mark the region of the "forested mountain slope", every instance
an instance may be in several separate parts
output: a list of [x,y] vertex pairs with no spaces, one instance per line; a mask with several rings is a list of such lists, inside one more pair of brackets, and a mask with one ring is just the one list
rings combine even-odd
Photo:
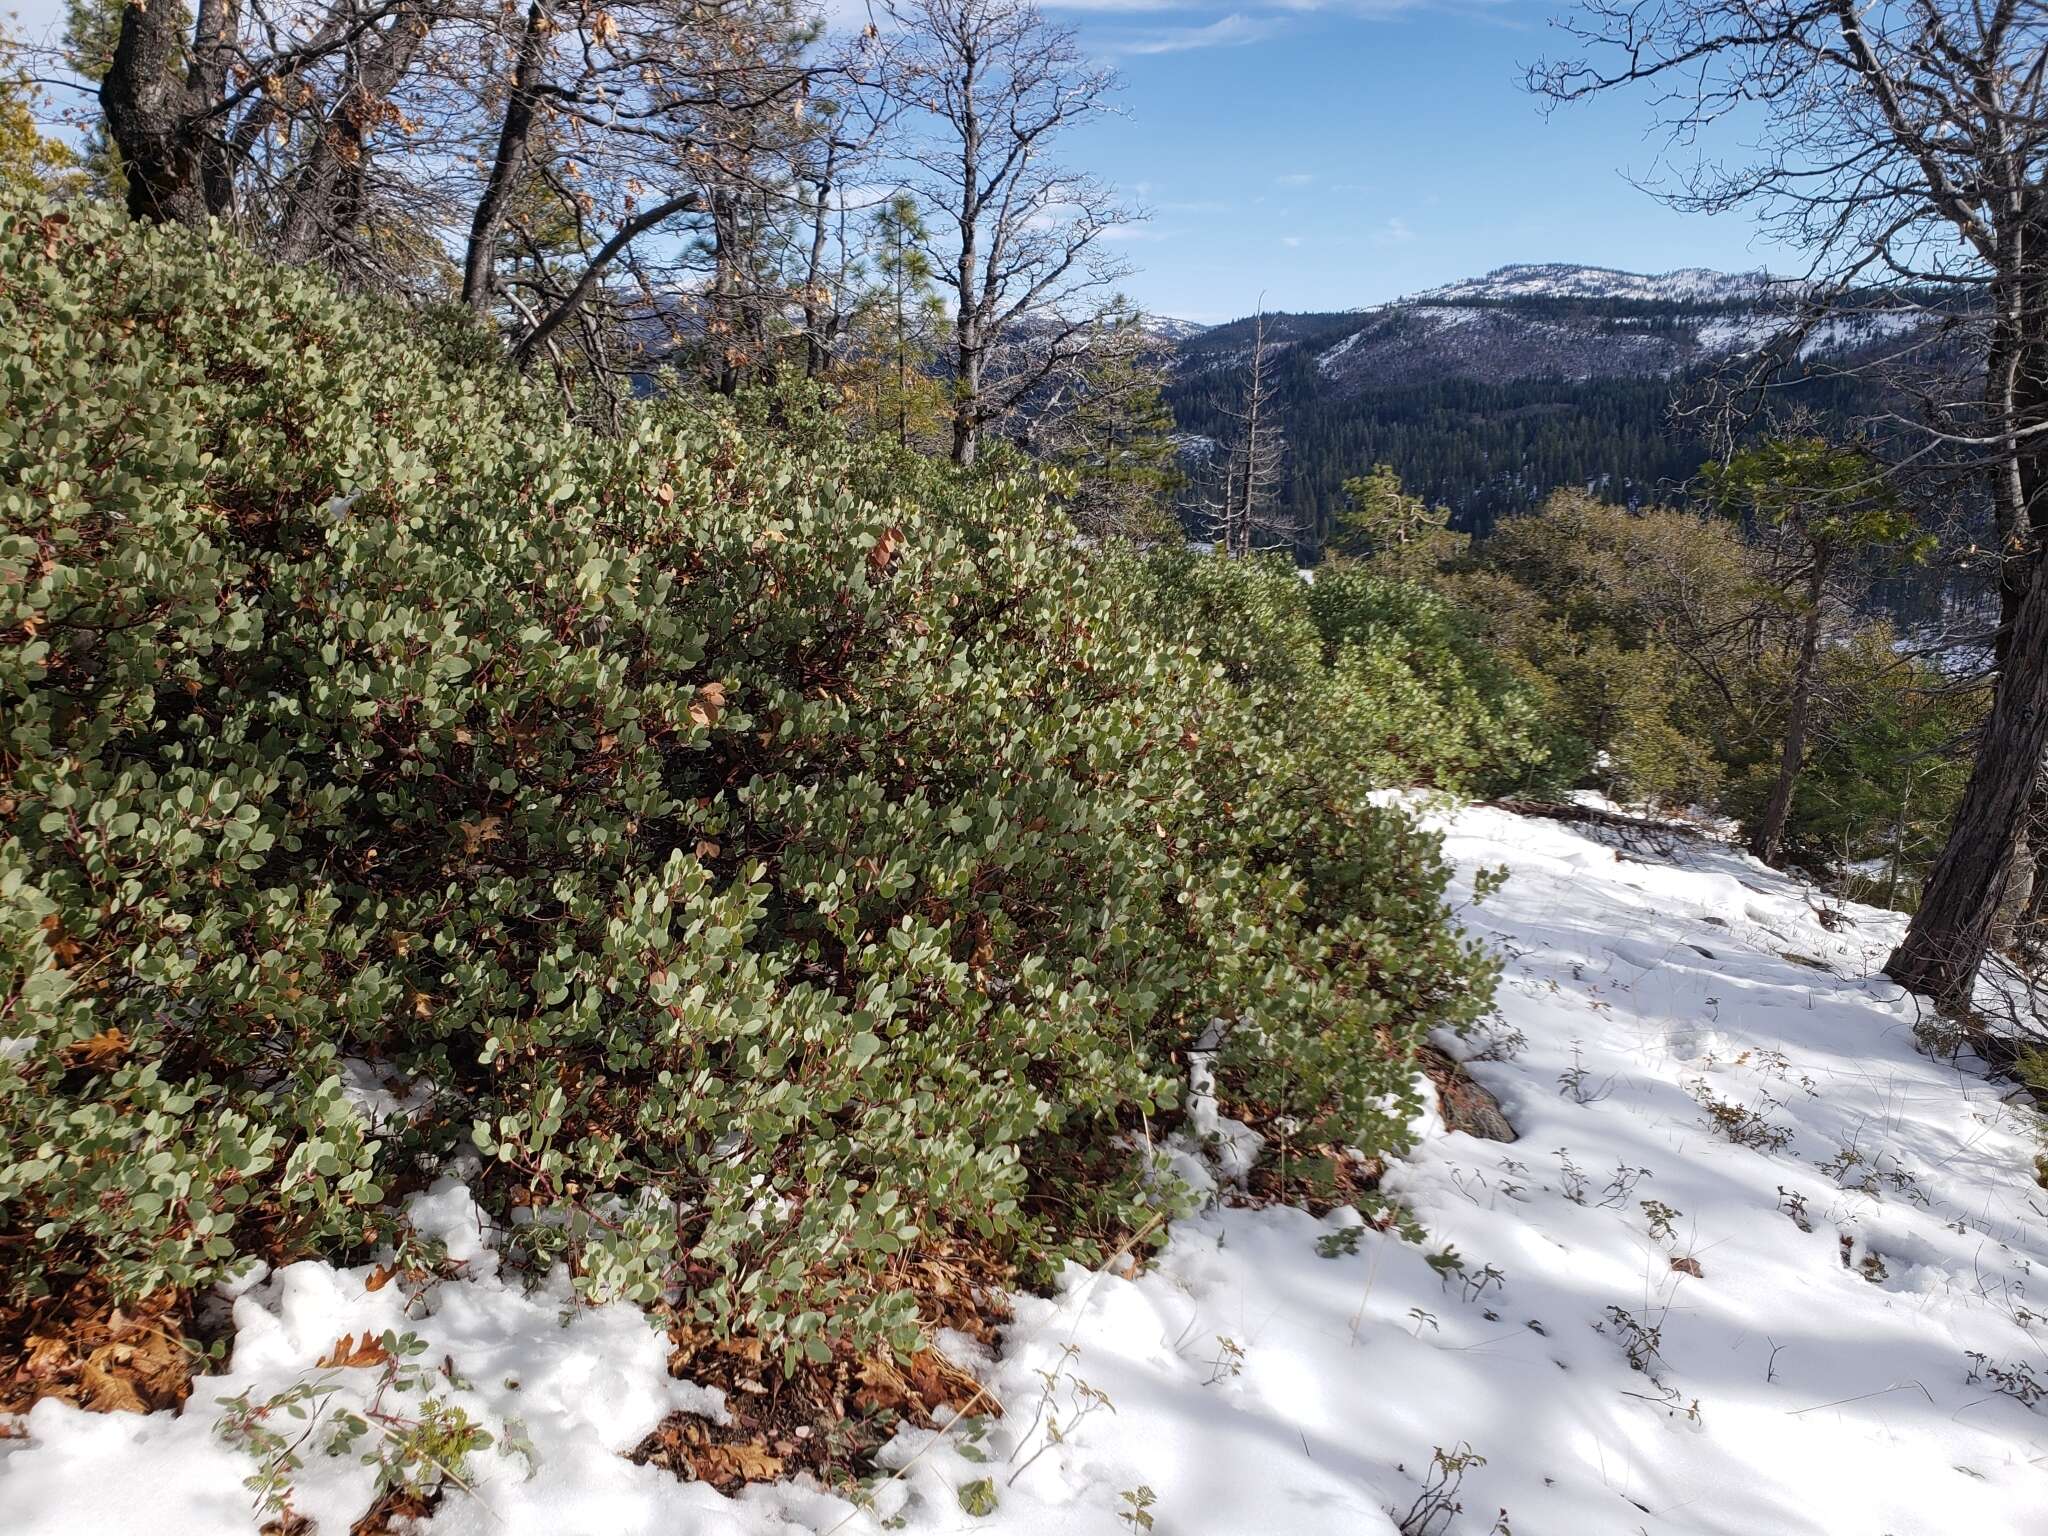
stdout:
[[[1583,485],[1614,501],[1636,502],[1667,494],[1696,470],[1704,452],[1698,429],[1673,408],[1722,367],[1771,345],[1793,325],[1798,285],[1694,269],[1648,277],[1596,267],[1513,266],[1368,310],[1265,316],[1288,452],[1283,504],[1322,535],[1343,506],[1342,481],[1374,463],[1391,463],[1411,489],[1454,508],[1460,528],[1479,533],[1562,485]],[[1875,298],[1794,343],[1799,359],[1777,401],[1844,418],[1868,409],[1878,394],[1852,365],[1933,326],[1924,308]],[[1230,433],[1229,413],[1241,395],[1255,322],[1246,318],[1178,339],[1169,400],[1196,461]]]

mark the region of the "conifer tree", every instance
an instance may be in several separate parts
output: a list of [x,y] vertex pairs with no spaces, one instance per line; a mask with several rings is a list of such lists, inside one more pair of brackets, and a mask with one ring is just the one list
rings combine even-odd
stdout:
[[1774,785],[1761,817],[1749,830],[1749,851],[1765,863],[1777,862],[1806,753],[1809,721],[1825,623],[1841,603],[1837,577],[1859,552],[1913,543],[1915,525],[1877,459],[1858,446],[1837,446],[1820,437],[1778,437],[1707,467],[1703,476],[1710,497],[1722,510],[1742,516],[1760,536],[1779,542],[1770,580],[1776,602],[1796,619]]
[[1133,311],[1111,318],[1101,329],[1087,362],[1034,431],[1045,460],[1070,475],[1073,488],[1066,499],[1067,511],[1081,530],[1092,536],[1151,542],[1172,537],[1178,529],[1172,507],[1186,480],[1174,438],[1175,420],[1162,395],[1166,364],[1160,346],[1146,332],[1143,316]]

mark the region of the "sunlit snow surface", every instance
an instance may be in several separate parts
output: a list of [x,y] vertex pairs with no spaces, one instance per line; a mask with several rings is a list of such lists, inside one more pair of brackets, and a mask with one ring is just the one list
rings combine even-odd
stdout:
[[[1473,808],[1445,819],[1462,904],[1477,866],[1509,865],[1508,885],[1462,920],[1503,955],[1501,1022],[1527,1038],[1512,1058],[1471,1064],[1521,1133],[1513,1145],[1431,1133],[1386,1179],[1430,1231],[1424,1249],[1369,1232],[1330,1258],[1317,1245],[1359,1218],[1218,1207],[1176,1226],[1166,1252],[1136,1281],[1071,1272],[1063,1295],[1022,1299],[995,1361],[954,1340],[1008,1410],[978,1443],[908,1431],[886,1453],[902,1472],[866,1514],[813,1487],[758,1487],[736,1502],[619,1456],[674,1407],[718,1412],[716,1396],[666,1377],[663,1341],[625,1307],[569,1315],[557,1289],[529,1295],[497,1273],[465,1194],[450,1184],[423,1198],[421,1224],[454,1236],[478,1278],[441,1285],[406,1315],[401,1287],[365,1291],[367,1271],[298,1264],[239,1297],[231,1374],[199,1380],[184,1415],[90,1415],[46,1401],[0,1447],[0,1533],[233,1532],[257,1528],[243,1480],[253,1465],[210,1432],[220,1394],[288,1387],[345,1333],[411,1326],[469,1385],[454,1396],[494,1429],[520,1418],[532,1457],[480,1454],[425,1530],[566,1535],[875,1531],[889,1518],[911,1531],[1118,1534],[1141,1486],[1159,1536],[1383,1536],[1414,1506],[1437,1447],[1483,1455],[1431,1536],[1484,1535],[1505,1508],[1515,1535],[1980,1536],[2048,1530],[2048,1412],[1999,1393],[1983,1366],[2048,1375],[2048,1198],[2034,1182],[2028,1127],[1979,1073],[1917,1052],[1914,1003],[1872,975],[1900,930],[1896,915],[1849,906],[1826,927],[1800,887],[1717,844],[1624,850],[1587,829]],[[369,1503],[368,1469],[309,1453],[297,1507],[335,1536]],[[1777,1150],[1737,1145],[1711,1127],[1699,1097],[1748,1113]],[[1629,1365],[1630,1325],[1659,1332],[1645,1371]],[[970,1516],[958,1490],[991,1479],[995,1512]],[[1449,1244],[1466,1267],[1440,1276],[1425,1258]],[[1108,1398],[1077,1420],[1076,1382]],[[1646,1200],[1671,1209],[1656,1235]]]

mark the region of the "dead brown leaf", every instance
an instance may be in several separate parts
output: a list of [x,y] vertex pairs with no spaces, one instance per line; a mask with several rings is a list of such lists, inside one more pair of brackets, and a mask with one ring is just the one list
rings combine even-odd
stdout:
[[149,1411],[146,1403],[130,1383],[89,1360],[82,1367],[81,1382],[87,1407],[99,1412],[129,1412],[141,1414]]
[[876,1357],[866,1357],[860,1363],[856,1376],[862,1385],[854,1394],[855,1406],[867,1412],[890,1411],[901,1413],[911,1406],[911,1385],[889,1362]]
[[770,1481],[781,1476],[784,1460],[771,1452],[763,1441],[695,1447],[689,1455],[699,1479],[716,1484]]
[[320,1368],[344,1368],[371,1367],[384,1364],[393,1358],[378,1340],[365,1330],[359,1344],[354,1334],[344,1334],[335,1344],[327,1356],[318,1362]]
[[717,722],[727,703],[726,691],[722,682],[714,681],[700,687],[689,709],[689,716],[693,723],[702,728],[708,728]]
[[486,815],[474,822],[460,823],[458,829],[464,841],[465,855],[474,857],[485,844],[502,840],[501,828],[502,819],[495,815]]
[[877,576],[887,571],[904,541],[904,536],[900,528],[892,527],[883,533],[870,551],[868,558],[871,569]]
[[929,1409],[944,1405],[963,1410],[967,1404],[983,1396],[981,1385],[974,1377],[934,1350],[925,1349],[912,1356],[908,1363],[910,1378],[924,1406]]
[[75,1043],[64,1051],[65,1063],[70,1066],[88,1066],[98,1069],[114,1065],[127,1053],[129,1042],[124,1033],[116,1027],[109,1027],[80,1042]]

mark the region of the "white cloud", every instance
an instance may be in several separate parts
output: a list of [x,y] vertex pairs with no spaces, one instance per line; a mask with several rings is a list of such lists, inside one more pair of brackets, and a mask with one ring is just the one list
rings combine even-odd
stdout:
[[1240,46],[1262,41],[1274,35],[1282,24],[1274,18],[1233,13],[1205,26],[1157,28],[1108,44],[1108,52],[1127,55],[1155,55],[1215,47]]
[[1277,184],[1287,186],[1305,186],[1313,183],[1316,179],[1314,173],[1298,172],[1281,174],[1275,178]]
[[1373,242],[1380,245],[1393,245],[1410,243],[1415,237],[1415,233],[1406,220],[1398,216],[1389,218],[1372,236]]
[[1281,237],[1281,243],[1285,246],[1291,248],[1298,248],[1304,243],[1302,237],[1290,235]]

